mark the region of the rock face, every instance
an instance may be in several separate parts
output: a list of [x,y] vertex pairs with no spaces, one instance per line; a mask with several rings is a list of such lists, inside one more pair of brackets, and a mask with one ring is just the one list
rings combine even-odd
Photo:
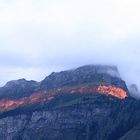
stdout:
[[95,65],[94,65],[86,65],[88,66],[79,67],[79,68],[67,71],[63,71],[58,73],[53,73],[47,77],[41,82],[40,86],[40,90],[45,90],[58,88],[68,86],[78,85],[86,83],[96,82],[110,84],[115,85],[124,89],[125,90],[127,90],[127,88],[124,81],[122,79],[121,81],[120,75],[116,67],[114,66]]
[[15,80],[7,82],[7,84],[3,87],[0,88],[0,98],[5,99],[18,99],[22,97],[30,96],[33,92],[34,93],[37,88],[38,88],[39,84],[38,82],[34,81],[28,81],[24,79],[18,79],[20,80]]
[[[124,101],[115,99],[115,98],[103,96],[92,96],[88,95],[88,97],[83,96],[79,98],[79,103],[75,102],[75,104],[70,102],[67,104],[62,104],[50,110],[43,110],[31,112],[26,112],[25,114],[21,113],[8,115],[5,117],[0,119],[0,139],[3,140],[33,140],[31,139],[38,140],[78,140],[119,140],[125,133],[127,134],[139,121],[140,117],[138,117],[139,111],[136,112],[136,107],[139,103],[134,103],[133,99],[127,99]],[[133,105],[134,109],[130,106]],[[133,112],[133,117],[131,116]]]
[[[139,128],[140,116],[140,102],[136,100],[129,96],[129,92],[125,83],[120,77],[119,73],[116,67],[112,66],[88,65],[73,70],[65,71],[58,73],[53,73],[47,77],[40,83],[33,81],[27,81],[23,79],[16,81],[8,82],[5,86],[0,89],[0,97],[3,99],[0,99],[0,140],[138,140],[137,137],[140,131],[136,128]],[[4,91],[9,91],[8,93]]]

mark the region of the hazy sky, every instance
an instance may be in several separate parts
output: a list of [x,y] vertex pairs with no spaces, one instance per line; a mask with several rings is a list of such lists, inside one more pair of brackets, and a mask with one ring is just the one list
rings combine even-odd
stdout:
[[99,63],[104,64],[110,64],[117,65],[121,72],[123,78],[127,80],[130,83],[136,83],[140,86],[140,0],[0,0],[0,85],[5,84],[8,80],[21,78],[41,80],[46,76],[53,71],[58,71],[75,67],[82,65]]

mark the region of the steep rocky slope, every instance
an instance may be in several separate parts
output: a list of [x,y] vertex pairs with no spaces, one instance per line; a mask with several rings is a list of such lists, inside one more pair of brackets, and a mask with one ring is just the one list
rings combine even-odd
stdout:
[[[140,102],[134,98],[130,97],[129,92],[125,83],[121,78],[119,73],[116,67],[112,66],[92,65],[88,65],[75,69],[58,73],[53,73],[49,76],[45,78],[42,82],[38,83],[34,81],[15,81],[12,88],[8,90],[15,91],[8,94],[0,91],[0,97],[3,97],[0,100],[0,140],[126,140],[132,140],[131,136],[135,135],[133,140],[137,140],[139,130],[137,129],[137,136],[134,131],[138,127],[138,123],[140,122]],[[26,87],[31,87],[31,91],[25,92],[20,91],[16,92],[14,87],[16,84],[16,88],[22,86],[24,90],[22,91],[26,91]],[[8,83],[8,86],[3,87],[4,89],[10,87]]]

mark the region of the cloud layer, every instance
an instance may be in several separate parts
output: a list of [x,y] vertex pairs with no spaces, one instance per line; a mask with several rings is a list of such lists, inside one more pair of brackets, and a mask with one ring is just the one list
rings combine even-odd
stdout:
[[110,0],[70,0],[72,1],[64,0],[1,0],[0,5],[0,76],[1,77],[0,84],[3,85],[6,81],[23,77],[30,79],[40,80],[53,71],[58,71],[75,67],[82,65],[100,63],[118,65],[123,78],[127,80],[128,83],[136,83],[140,86],[140,60],[140,46],[139,38],[140,32],[140,1],[136,0],[116,0],[118,1]]

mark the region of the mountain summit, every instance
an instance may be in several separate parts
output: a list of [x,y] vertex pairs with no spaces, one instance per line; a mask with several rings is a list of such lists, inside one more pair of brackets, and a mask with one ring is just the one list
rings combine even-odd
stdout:
[[34,81],[28,81],[24,79],[14,80],[7,83],[4,87],[0,88],[0,97],[2,98],[0,101],[0,112],[3,112],[26,106],[33,104],[41,103],[45,101],[46,104],[55,98],[60,95],[67,94],[101,94],[109,96],[112,96],[119,99],[124,99],[128,97],[128,91],[127,87],[125,83],[120,77],[117,67],[113,66],[99,65],[86,65],[88,66],[83,66],[76,69],[54,73],[46,77],[43,81],[39,83]]
[[120,75],[118,71],[117,67],[113,66],[101,65],[87,65],[78,68],[66,71],[58,72],[57,73],[53,72],[52,74],[47,77],[41,82],[40,89],[46,90],[51,88],[51,89],[53,88],[75,85],[86,83],[93,82],[103,82],[108,83],[113,82],[113,78],[118,80],[119,82],[120,78]]

